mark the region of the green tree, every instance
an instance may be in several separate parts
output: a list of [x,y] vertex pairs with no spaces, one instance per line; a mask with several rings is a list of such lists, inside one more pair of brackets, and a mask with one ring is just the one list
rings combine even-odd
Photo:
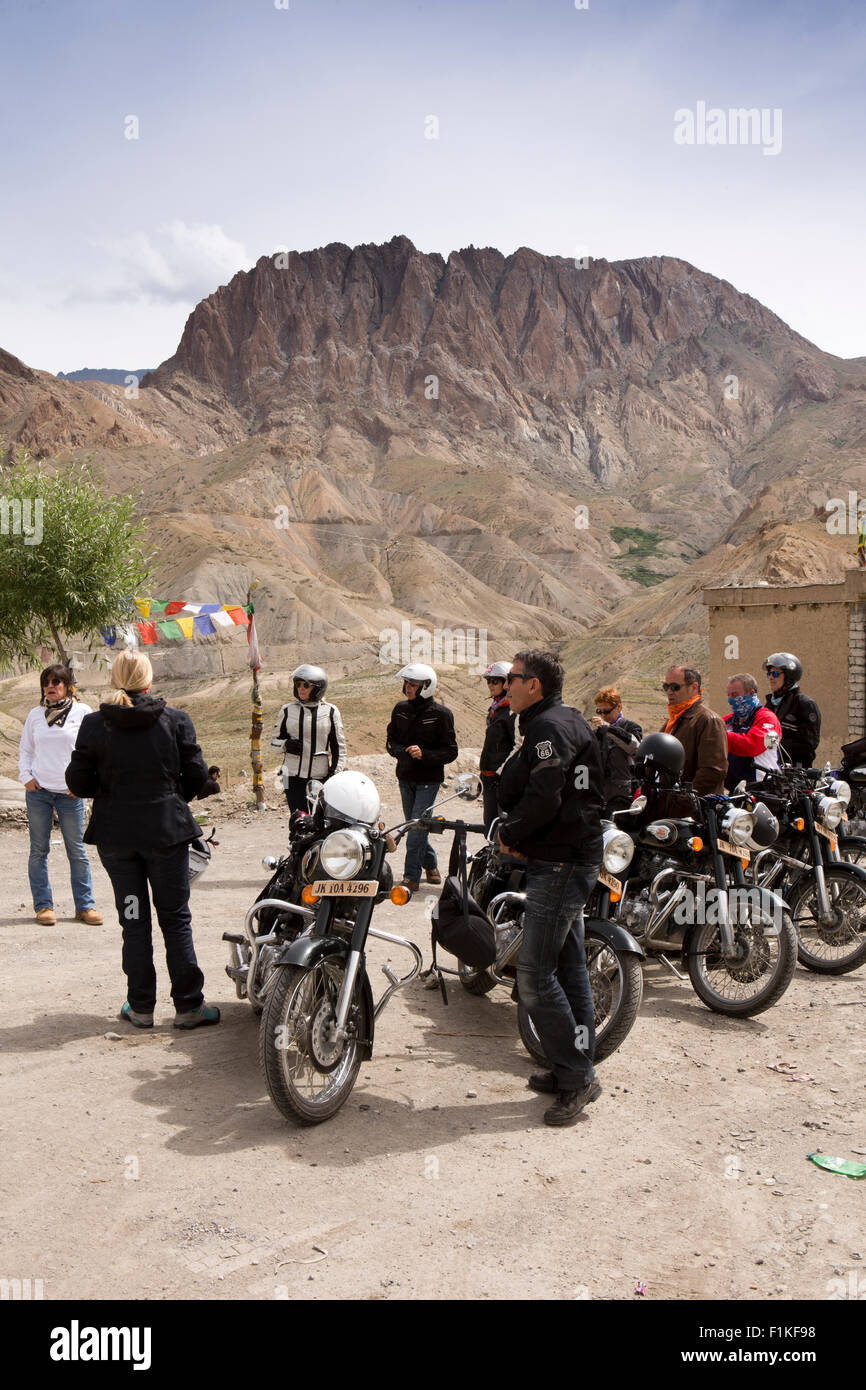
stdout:
[[90,645],[99,629],[136,616],[130,596],[147,591],[153,557],[145,543],[145,522],[136,519],[136,498],[129,494],[106,496],[89,460],[43,468],[24,450],[16,450],[7,465],[0,467],[0,664],[13,660],[34,661],[40,644],[53,645],[62,660],[67,660],[66,639],[80,634]]

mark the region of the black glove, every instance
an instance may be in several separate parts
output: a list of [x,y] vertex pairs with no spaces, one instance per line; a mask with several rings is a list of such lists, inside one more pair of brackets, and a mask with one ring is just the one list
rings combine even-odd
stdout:
[[300,755],[302,750],[301,742],[300,739],[294,738],[286,738],[284,745],[285,751],[294,755]]

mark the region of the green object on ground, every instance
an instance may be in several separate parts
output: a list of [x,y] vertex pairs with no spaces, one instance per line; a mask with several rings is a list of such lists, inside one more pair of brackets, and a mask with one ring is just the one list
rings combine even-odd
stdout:
[[857,1179],[866,1178],[866,1164],[856,1162],[820,1153],[810,1153],[806,1157],[819,1167],[828,1171],[848,1176]]

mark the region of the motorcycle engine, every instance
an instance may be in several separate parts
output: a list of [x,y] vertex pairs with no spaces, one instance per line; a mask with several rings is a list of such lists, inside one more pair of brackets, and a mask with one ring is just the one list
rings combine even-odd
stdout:
[[635,896],[627,900],[624,918],[625,924],[632,933],[639,936],[643,935],[651,919],[654,910],[650,899],[649,888],[645,887]]

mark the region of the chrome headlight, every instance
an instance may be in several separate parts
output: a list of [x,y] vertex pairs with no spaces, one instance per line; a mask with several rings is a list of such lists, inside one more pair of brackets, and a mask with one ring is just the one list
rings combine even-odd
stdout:
[[850,802],[852,793],[850,785],[846,782],[842,780],[835,780],[830,783],[831,791],[834,797],[841,801],[846,808]]
[[744,845],[751,837],[755,822],[754,814],[735,808],[731,808],[724,817],[721,828],[725,837],[735,844]]
[[331,878],[340,879],[349,879],[355,876],[362,867],[370,847],[369,842],[361,831],[353,829],[346,829],[333,832],[325,838],[320,847],[320,865]]
[[845,812],[845,804],[842,800],[825,796],[821,796],[818,803],[818,812],[827,828],[833,830],[840,824]]
[[634,842],[630,836],[614,828],[605,831],[603,837],[603,867],[607,872],[617,875],[625,870],[631,862],[634,855]]

